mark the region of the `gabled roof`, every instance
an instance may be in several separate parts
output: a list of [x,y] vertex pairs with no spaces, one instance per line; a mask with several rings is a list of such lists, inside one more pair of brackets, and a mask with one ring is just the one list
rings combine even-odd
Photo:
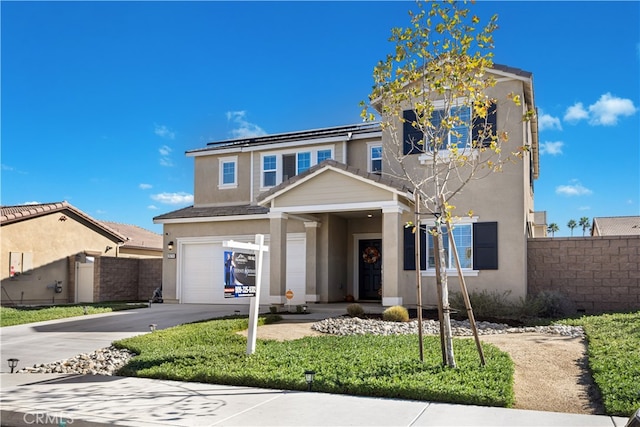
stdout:
[[384,177],[378,174],[374,174],[330,159],[322,162],[297,175],[294,176],[258,196],[257,201],[258,204],[264,205],[274,198],[286,191],[309,179],[325,170],[331,169],[343,173],[352,175],[376,185],[385,187],[389,190],[407,197],[412,190],[408,186],[401,182]]
[[122,246],[126,248],[131,248],[157,250],[163,251],[163,239],[162,235],[150,231],[135,225],[116,223],[118,222],[100,221],[103,224],[109,228],[116,231],[124,236],[126,236],[127,240]]
[[6,206],[0,207],[0,225],[4,226],[13,223],[31,219],[50,214],[61,212],[67,212],[76,216],[81,220],[98,229],[114,240],[114,242],[122,243],[126,241],[126,237],[108,226],[94,219],[80,210],[71,205],[65,201],[52,203],[24,205]]
[[598,217],[593,219],[592,235],[597,236],[607,236],[640,235],[640,216],[622,216],[618,217]]

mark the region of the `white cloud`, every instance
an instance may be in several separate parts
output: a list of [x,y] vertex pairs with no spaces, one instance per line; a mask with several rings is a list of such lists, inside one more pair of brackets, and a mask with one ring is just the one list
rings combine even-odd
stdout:
[[540,153],[543,154],[557,155],[562,154],[562,148],[564,144],[562,141],[557,141],[555,142],[545,142],[541,144],[540,145]]
[[634,105],[632,100],[616,97],[609,93],[605,93],[594,103],[585,108],[583,104],[579,102],[568,108],[563,120],[574,123],[581,120],[588,120],[589,124],[593,126],[601,125],[606,126],[612,126],[618,123],[619,118],[634,115],[638,110]]
[[149,205],[147,208],[150,210],[158,210],[158,207],[154,205]]
[[231,136],[235,139],[249,138],[253,137],[266,135],[265,131],[257,125],[249,122],[246,119],[246,111],[228,111],[226,114],[227,120],[236,124],[238,126],[230,131]]
[[538,125],[540,131],[547,130],[554,130],[552,129],[562,130],[561,122],[558,117],[554,117],[548,114],[543,113],[541,109],[538,119]]
[[591,207],[589,206],[581,206],[577,209],[581,211],[586,211],[591,210]]
[[171,193],[164,192],[152,195],[151,198],[156,201],[160,203],[172,205],[176,205],[189,204],[193,203],[193,195],[185,192]]
[[143,190],[151,189],[152,187],[152,185],[151,184],[141,183],[140,185],[139,183],[139,188]]
[[172,141],[175,137],[175,132],[171,131],[167,126],[163,125],[157,125],[156,123],[155,127],[154,132],[156,135],[166,139],[171,139]]
[[41,202],[35,201],[31,201],[23,203],[23,205],[35,205],[42,204]]
[[589,189],[583,186],[580,182],[576,180],[572,180],[570,184],[557,186],[555,192],[560,195],[571,197],[572,196],[581,196],[588,195],[592,194],[592,190]]
[[572,106],[567,109],[564,118],[565,121],[576,122],[583,119],[587,119],[589,116],[588,112],[584,108],[582,103],[578,102]]
[[619,117],[624,116],[630,116],[636,113],[637,109],[630,99],[624,99],[612,96],[610,93],[606,93],[594,104],[588,107],[591,117],[589,123],[593,125],[603,125],[607,126],[616,125]]
[[160,161],[160,165],[163,166],[167,167],[171,167],[174,165],[173,162],[169,156],[173,150],[168,146],[164,145],[158,149],[159,153],[161,156]]

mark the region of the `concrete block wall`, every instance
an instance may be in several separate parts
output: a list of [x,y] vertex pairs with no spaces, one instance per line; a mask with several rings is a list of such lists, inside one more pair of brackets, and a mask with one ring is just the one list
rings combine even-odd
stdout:
[[143,301],[151,298],[155,289],[162,286],[162,258],[150,258],[146,259],[139,259],[139,269],[138,292],[138,299]]
[[613,236],[608,237],[538,238],[528,239],[528,295],[534,295],[544,290],[559,291],[574,301],[578,310],[588,313],[622,310],[640,310],[640,236]]
[[95,277],[94,288],[94,301],[99,302],[111,301],[138,300],[139,259],[129,258],[99,257],[95,259],[94,273]]

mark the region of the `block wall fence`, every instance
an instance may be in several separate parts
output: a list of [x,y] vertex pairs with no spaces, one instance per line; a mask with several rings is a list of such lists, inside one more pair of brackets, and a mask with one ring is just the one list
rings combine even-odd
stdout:
[[546,290],[560,292],[574,302],[579,312],[592,313],[607,311],[640,310],[640,236],[613,236],[609,237],[534,238],[528,239],[528,294],[533,295]]

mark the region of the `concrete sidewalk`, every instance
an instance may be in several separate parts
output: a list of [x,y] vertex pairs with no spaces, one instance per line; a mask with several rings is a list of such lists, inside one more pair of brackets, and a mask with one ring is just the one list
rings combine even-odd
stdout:
[[546,412],[413,401],[241,387],[121,377],[68,375],[60,374],[2,374],[2,426],[50,425],[85,426],[119,425],[124,426],[397,426],[540,426],[623,427],[627,420],[623,418]]

